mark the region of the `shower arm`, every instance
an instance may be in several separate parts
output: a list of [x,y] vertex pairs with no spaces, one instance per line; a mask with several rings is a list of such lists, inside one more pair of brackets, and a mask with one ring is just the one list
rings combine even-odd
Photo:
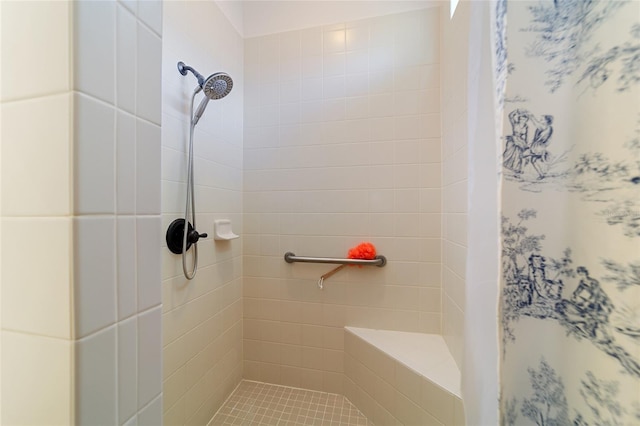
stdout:
[[197,79],[199,87],[200,87],[201,89],[204,84],[205,80],[203,76],[196,70],[190,66],[187,65],[183,62],[179,62],[178,65],[178,69],[181,75],[186,76],[187,72],[191,72]]

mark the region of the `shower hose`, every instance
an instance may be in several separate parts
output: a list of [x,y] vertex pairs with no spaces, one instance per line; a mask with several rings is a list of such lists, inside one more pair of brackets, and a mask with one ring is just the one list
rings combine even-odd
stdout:
[[196,228],[196,217],[195,208],[193,160],[193,141],[195,125],[193,113],[194,100],[197,93],[203,90],[198,86],[191,97],[190,110],[190,129],[188,151],[187,174],[187,188],[185,212],[185,221],[183,234],[182,255],[182,266],[185,277],[189,280],[193,279],[197,273],[198,253],[198,247],[197,242],[193,242],[193,263],[190,271],[187,266],[187,242],[189,226],[190,221],[195,231]]

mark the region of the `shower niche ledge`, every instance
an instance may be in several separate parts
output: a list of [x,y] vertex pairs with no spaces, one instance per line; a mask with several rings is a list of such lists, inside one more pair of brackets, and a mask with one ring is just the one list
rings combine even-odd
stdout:
[[449,426],[465,424],[460,385],[460,372],[441,335],[350,327],[345,327],[345,358],[344,362],[345,382],[345,396],[368,418],[375,424],[399,424],[442,425]]

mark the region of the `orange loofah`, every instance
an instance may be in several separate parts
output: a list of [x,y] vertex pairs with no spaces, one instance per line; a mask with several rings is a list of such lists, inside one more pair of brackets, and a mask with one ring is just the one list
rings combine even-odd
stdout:
[[371,260],[375,259],[376,255],[377,255],[375,246],[371,243],[367,242],[364,242],[350,249],[347,257],[350,259],[364,259]]

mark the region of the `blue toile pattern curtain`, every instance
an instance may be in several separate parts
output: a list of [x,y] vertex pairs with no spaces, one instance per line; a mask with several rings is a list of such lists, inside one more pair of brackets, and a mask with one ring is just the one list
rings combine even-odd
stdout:
[[502,128],[500,140],[502,154],[500,326],[500,416],[502,425],[640,425],[640,1],[570,0],[514,1],[499,0],[493,5],[496,93],[501,108]]

